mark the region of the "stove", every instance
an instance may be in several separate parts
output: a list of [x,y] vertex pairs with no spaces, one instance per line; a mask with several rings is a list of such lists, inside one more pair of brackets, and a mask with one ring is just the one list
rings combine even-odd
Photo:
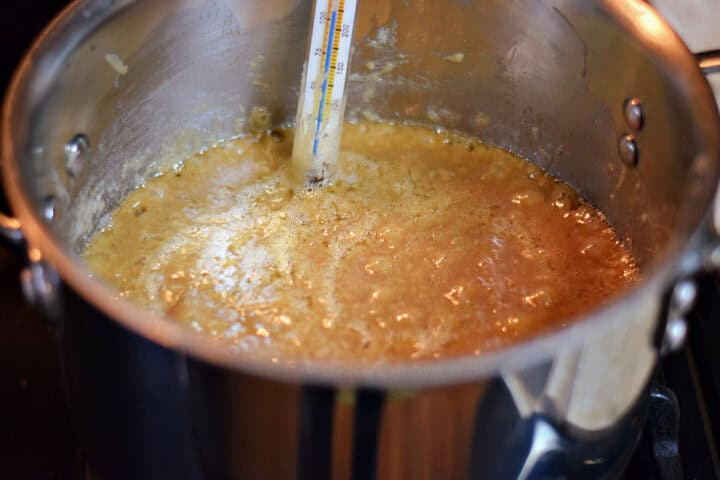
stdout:
[[665,358],[658,369],[652,392],[651,409],[641,441],[625,474],[626,479],[652,479],[665,480],[682,479],[713,480],[720,479],[720,450],[717,443],[720,433],[720,350],[714,345],[720,334],[720,277],[709,275],[700,280],[700,295],[698,304],[690,317],[689,341],[682,350]]
[[[3,478],[64,480],[85,478],[71,419],[63,391],[61,369],[52,330],[22,298],[18,280],[22,262],[10,253],[0,250],[0,310],[5,312],[0,325],[0,471]],[[656,372],[651,393],[651,407],[642,438],[623,477],[627,479],[666,480],[686,479],[720,480],[720,450],[716,441],[720,438],[720,349],[716,346],[720,333],[720,277],[709,275],[700,280],[700,300],[691,316],[688,342],[684,349],[664,359]],[[4,1],[0,7],[0,31],[3,47],[0,51],[0,88],[4,89],[21,56],[34,37],[67,2],[63,0],[35,0],[31,1]],[[7,207],[0,201],[0,210]]]

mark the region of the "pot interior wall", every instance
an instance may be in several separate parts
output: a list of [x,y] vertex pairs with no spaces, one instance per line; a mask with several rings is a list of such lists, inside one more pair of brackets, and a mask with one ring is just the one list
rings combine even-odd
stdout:
[[[599,207],[630,245],[643,267],[669,253],[697,227],[714,190],[718,166],[712,162],[713,146],[696,123],[698,115],[713,107],[698,105],[697,86],[678,73],[694,68],[681,43],[660,24],[637,16],[646,9],[631,2],[489,0],[485,2],[394,0],[361,2],[348,103],[348,117],[420,122],[473,133],[488,143],[508,148],[571,183]],[[40,209],[47,195],[57,198],[55,233],[76,255],[121,199],[147,178],[206,146],[246,131],[249,113],[256,107],[267,107],[277,125],[293,121],[308,30],[309,2],[296,0],[237,1],[233,0],[150,0],[116,2],[86,1],[57,25],[45,46],[36,53],[32,81],[18,93],[26,113],[11,128],[20,148],[24,185]],[[623,120],[623,102],[629,97],[640,97],[646,110],[643,130],[632,132]],[[74,177],[67,173],[65,143],[80,132],[86,135],[92,148],[76,160]],[[640,152],[637,168],[628,168],[619,160],[617,142],[623,133],[635,134]],[[128,68],[112,68],[112,57],[122,61]],[[449,55],[463,53],[462,62],[447,60]]]

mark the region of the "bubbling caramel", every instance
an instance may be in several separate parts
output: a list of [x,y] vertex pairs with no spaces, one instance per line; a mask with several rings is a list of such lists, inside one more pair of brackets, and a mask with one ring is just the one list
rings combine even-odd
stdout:
[[583,313],[614,296],[639,276],[633,259],[602,216],[567,185],[507,151],[483,145],[474,138],[417,127],[351,123],[345,127],[335,184],[310,191],[300,189],[288,179],[292,132],[248,136],[223,143],[188,159],[181,171],[168,171],[130,194],[114,213],[110,224],[94,237],[84,255],[93,272],[117,287],[121,295],[230,346],[274,359],[315,359],[344,362],[389,362],[482,354],[563,326],[574,316]]

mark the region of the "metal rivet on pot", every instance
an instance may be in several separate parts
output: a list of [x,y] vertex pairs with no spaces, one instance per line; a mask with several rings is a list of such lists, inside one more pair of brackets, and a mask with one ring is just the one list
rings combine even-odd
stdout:
[[687,334],[687,329],[688,329],[686,320],[682,317],[673,317],[667,323],[666,327],[663,350],[672,352],[680,349],[684,344]]
[[74,177],[78,175],[83,166],[85,155],[90,148],[90,144],[89,140],[85,134],[80,133],[76,135],[65,145],[66,163],[66,170],[69,175]]
[[692,280],[687,279],[678,283],[673,290],[671,307],[676,314],[684,315],[690,311],[694,305],[697,297],[697,284]]
[[686,315],[690,312],[694,305],[698,294],[698,289],[694,280],[690,279],[685,279],[678,282],[674,287],[671,295],[667,321],[663,340],[662,351],[665,352],[678,350],[683,346],[686,338],[688,329]]
[[618,144],[618,151],[622,161],[629,167],[635,167],[638,162],[638,149],[637,144],[633,136],[629,134],[627,134],[620,137]]
[[639,130],[642,128],[644,121],[644,115],[642,105],[637,98],[633,97],[626,100],[624,106],[624,115],[627,125],[634,130]]
[[54,196],[51,195],[46,197],[43,201],[42,208],[42,215],[45,220],[50,223],[54,222],[56,211],[56,200]]

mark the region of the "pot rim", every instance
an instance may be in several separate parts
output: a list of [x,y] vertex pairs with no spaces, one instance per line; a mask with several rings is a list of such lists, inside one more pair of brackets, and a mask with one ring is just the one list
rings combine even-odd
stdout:
[[[156,315],[128,300],[117,298],[115,290],[95,278],[78,257],[64,252],[33,207],[21,184],[18,158],[9,125],[18,109],[18,96],[23,86],[32,78],[35,59],[58,31],[72,26],[72,20],[82,9],[97,0],[74,0],[39,35],[15,72],[3,105],[1,143],[3,182],[10,205],[19,221],[33,259],[42,259],[57,270],[62,280],[92,306],[123,327],[166,348],[195,357],[215,365],[255,375],[293,382],[398,388],[421,388],[477,380],[497,372],[510,371],[556,356],[560,353],[581,346],[583,340],[621,320],[630,307],[648,307],[648,298],[656,297],[653,315],[659,315],[659,291],[669,285],[682,260],[692,251],[691,242],[677,248],[661,262],[641,282],[610,301],[603,303],[588,314],[567,319],[569,326],[544,333],[527,341],[478,356],[470,356],[390,364],[365,364],[351,365],[310,360],[273,362],[266,357],[238,351],[170,320]],[[641,32],[642,25],[634,25],[632,16],[640,12],[652,21],[655,38],[641,38],[662,51],[666,57],[676,62],[693,97],[699,102],[714,102],[708,85],[686,47],[659,14],[639,0],[606,0],[606,4],[628,28]],[[720,122],[715,108],[700,110],[694,108],[694,121],[713,127],[700,127],[712,146],[720,146]],[[720,151],[710,151],[710,156],[715,163],[720,162]],[[662,31],[663,45],[658,46],[658,28]],[[700,224],[693,235],[704,227]],[[701,206],[707,211],[711,204]]]

